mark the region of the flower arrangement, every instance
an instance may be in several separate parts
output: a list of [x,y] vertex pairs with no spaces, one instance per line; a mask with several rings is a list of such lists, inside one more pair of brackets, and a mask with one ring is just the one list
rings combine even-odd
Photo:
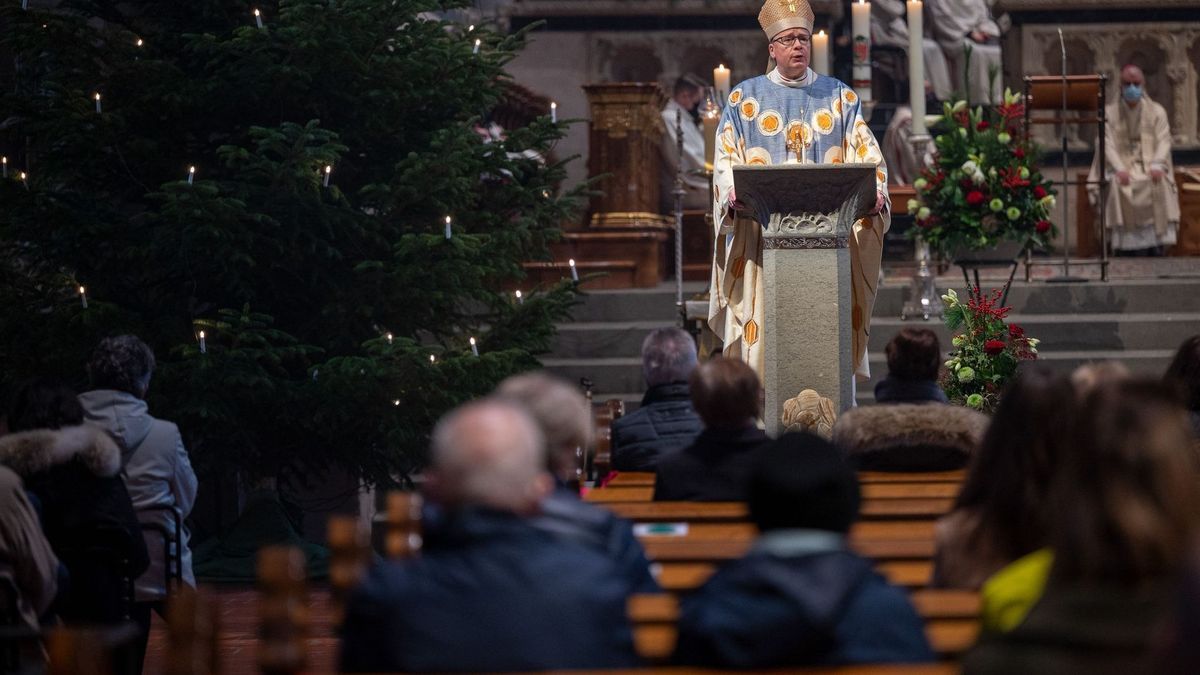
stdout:
[[935,249],[946,255],[956,250],[975,250],[993,247],[1004,239],[1039,248],[1045,247],[1056,231],[1047,217],[1055,204],[1055,194],[1050,183],[1039,172],[1034,161],[1040,152],[1036,144],[1026,138],[1022,128],[1024,105],[1019,96],[1006,89],[1003,103],[994,107],[968,109],[966,101],[943,104],[943,114],[932,127],[937,131],[932,164],[925,167],[914,184],[916,198],[909,200],[908,209],[917,222],[912,235],[922,237]]
[[1011,308],[999,306],[1002,290],[996,289],[986,298],[978,288],[970,288],[968,301],[964,304],[953,289],[941,297],[945,306],[944,319],[950,330],[962,330],[952,338],[953,349],[942,378],[941,385],[951,402],[987,412],[993,411],[1005,386],[1014,375],[1020,361],[1036,359],[1039,340],[1026,336],[1021,325],[1005,323]]

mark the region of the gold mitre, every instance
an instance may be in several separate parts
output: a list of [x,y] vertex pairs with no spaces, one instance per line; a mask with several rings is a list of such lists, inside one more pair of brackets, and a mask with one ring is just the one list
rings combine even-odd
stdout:
[[811,35],[815,19],[815,16],[807,0],[766,0],[757,18],[769,41],[784,30],[792,28],[805,28]]

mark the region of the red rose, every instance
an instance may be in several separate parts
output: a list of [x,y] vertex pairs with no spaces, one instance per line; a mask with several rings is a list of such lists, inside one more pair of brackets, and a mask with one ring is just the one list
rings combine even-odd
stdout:
[[1013,151],[1014,156],[1019,159],[1023,159],[1025,156],[1025,152],[1023,148],[1019,146],[1016,146]]
[[960,180],[960,185],[963,190],[972,188],[974,184],[970,178],[964,178]]
[[1024,337],[1024,331],[1022,327],[1016,324],[1010,324],[1009,327],[1009,333],[1010,339],[1018,339]]
[[966,200],[967,204],[973,207],[978,206],[985,201],[985,196],[980,190],[971,190],[966,196]]
[[982,119],[976,126],[977,131],[983,131],[989,128],[990,125],[988,121]]
[[1048,232],[1051,228],[1051,223],[1046,220],[1039,220],[1035,226],[1036,232],[1040,234],[1044,234]]
[[1039,199],[1044,198],[1047,194],[1047,192],[1043,186],[1039,185],[1034,187],[1033,191],[1035,198]]
[[1003,341],[993,339],[985,342],[984,349],[985,352],[990,355],[997,355],[1005,350],[1006,345]]

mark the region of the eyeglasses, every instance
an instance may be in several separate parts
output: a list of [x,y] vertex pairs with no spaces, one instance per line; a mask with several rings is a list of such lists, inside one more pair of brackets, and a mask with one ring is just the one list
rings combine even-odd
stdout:
[[779,37],[773,39],[769,42],[778,44],[784,47],[791,48],[798,42],[808,44],[811,40],[810,36],[801,34]]

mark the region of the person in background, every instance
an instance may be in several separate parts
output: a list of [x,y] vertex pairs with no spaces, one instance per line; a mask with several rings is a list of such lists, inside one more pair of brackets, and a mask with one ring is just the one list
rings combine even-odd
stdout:
[[555,480],[555,489],[541,502],[541,513],[532,520],[535,526],[592,548],[609,556],[629,581],[632,593],[655,593],[661,590],[651,573],[648,559],[629,522],[604,509],[582,501],[579,495],[579,481],[583,458],[580,451],[591,444],[593,435],[592,415],[586,399],[577,388],[559,378],[544,372],[534,372],[509,377],[497,386],[496,397],[519,404],[534,418],[544,436],[547,466]]
[[1200,439],[1200,334],[1189,338],[1180,346],[1166,371],[1164,378],[1168,383],[1182,390],[1193,431]]
[[[660,186],[661,209],[663,213],[673,212],[674,208],[674,194],[677,172],[682,161],[684,196],[683,205],[684,209],[704,209],[710,205],[708,181],[703,174],[705,168],[705,143],[702,131],[697,123],[698,109],[705,101],[706,83],[694,74],[687,73],[677,79],[672,89],[672,96],[660,113],[665,131],[661,145],[662,163]],[[680,158],[677,130],[677,115],[683,138],[683,154]]]
[[606,554],[542,530],[531,522],[553,488],[553,479],[545,469],[545,443],[535,421],[519,405],[503,400],[483,400],[467,404],[447,414],[434,429],[426,487],[429,497],[447,510],[447,520],[435,546],[431,543],[417,559],[377,563],[348,600],[342,631],[341,670],[348,672],[488,672],[631,667],[638,663],[626,610],[629,585]]
[[1072,442],[1064,447],[1045,508],[1052,515],[1047,546],[1010,564],[988,580],[983,590],[983,635],[965,662],[965,673],[1050,672],[1072,674],[1154,672],[1155,652],[1164,644],[1188,550],[1195,538],[1200,510],[1200,485],[1197,481],[1198,462],[1188,421],[1175,391],[1159,382],[1128,380],[1102,385],[1088,395],[1072,428]]
[[715,358],[697,367],[690,379],[692,403],[704,424],[704,430],[691,445],[661,458],[656,475],[654,497],[655,501],[741,501],[745,499],[746,482],[755,451],[768,441],[767,435],[756,425],[762,411],[763,390],[757,375],[745,362],[727,358]]
[[992,17],[991,0],[927,0],[924,7],[930,20],[930,30],[945,54],[956,92],[966,92],[970,106],[1002,103],[1003,90],[1002,61],[1000,40],[1002,32],[998,22]]
[[952,512],[938,521],[935,531],[936,542],[932,586],[978,589],[987,578],[1009,563],[1045,546],[1051,513],[1046,502],[1049,488],[1066,447],[1078,442],[1071,435],[1071,424],[1076,411],[1076,391],[1069,380],[1043,366],[1022,371],[1004,394],[977,453],[972,458],[964,484],[957,497]]
[[59,562],[44,534],[37,513],[27,497],[23,483],[18,475],[6,467],[0,465],[0,578],[12,584],[15,597],[4,599],[14,601],[13,605],[4,608],[13,613],[20,627],[32,630],[39,630],[39,619],[49,608],[56,595]]
[[888,343],[885,349],[888,366],[888,375],[875,385],[875,399],[877,403],[947,403],[948,399],[938,383],[938,377],[943,355],[937,335],[930,329],[904,327]]
[[759,451],[749,477],[748,498],[750,515],[760,534],[748,555],[721,568],[696,594],[683,599],[674,661],[681,664],[715,668],[762,669],[820,665],[933,661],[934,656],[925,637],[923,623],[902,590],[892,586],[872,569],[872,562],[849,550],[847,535],[858,515],[860,493],[857,476],[828,441],[807,433],[788,433]]
[[697,364],[697,352],[695,342],[689,334],[678,328],[661,328],[653,331],[643,340],[641,355],[643,375],[648,388],[637,410],[617,419],[612,423],[611,450],[613,468],[619,471],[655,471],[660,456],[690,444],[702,430],[702,423],[692,405],[688,381]]

